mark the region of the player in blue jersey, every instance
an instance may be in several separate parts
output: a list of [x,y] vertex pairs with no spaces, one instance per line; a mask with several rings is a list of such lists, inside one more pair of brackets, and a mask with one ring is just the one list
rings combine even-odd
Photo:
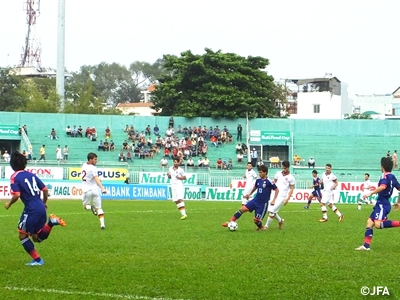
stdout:
[[[25,170],[27,163],[26,157],[17,151],[12,153],[10,163],[11,167],[15,171],[10,178],[11,192],[12,196],[11,200],[5,203],[5,208],[8,209],[20,198],[24,205],[24,209],[21,216],[18,226],[19,236],[20,241],[26,252],[31,256],[33,260],[26,264],[30,266],[39,266],[45,264],[37,252],[32,241],[40,243],[48,238],[53,226],[57,225],[66,226],[65,221],[54,215],[50,215],[47,223],[46,203],[48,198],[48,190],[42,181],[35,175]],[[41,190],[43,194],[43,201],[40,197]]]
[[[262,230],[263,228],[262,221],[267,211],[268,203],[270,199],[271,191],[273,190],[275,191],[275,195],[273,200],[275,201],[278,195],[279,191],[275,184],[267,178],[268,168],[264,165],[258,166],[258,170],[260,178],[256,180],[255,184],[253,188],[248,195],[244,195],[248,200],[252,194],[257,190],[256,196],[239,209],[232,217],[229,221],[235,221],[241,217],[243,213],[248,212],[254,212],[255,216],[254,218],[254,222],[258,228],[255,230]],[[228,227],[228,222],[225,222],[221,225],[224,227]]]
[[321,185],[322,181],[321,180],[318,176],[318,172],[315,170],[312,171],[313,181],[313,185],[309,187],[314,189],[310,195],[309,194],[307,206],[304,206],[304,208],[308,210],[312,201],[313,198],[315,198],[320,202],[322,197],[321,190]]
[[[381,158],[381,170],[383,173],[379,181],[377,189],[364,195],[364,199],[368,199],[372,194],[378,194],[377,200],[372,213],[367,221],[364,242],[364,244],[354,250],[370,250],[370,245],[373,235],[373,229],[374,225],[378,229],[382,229],[400,226],[400,221],[395,221],[387,220],[387,217],[391,210],[390,198],[394,188],[400,191],[400,184],[396,178],[391,172],[393,167],[393,161],[387,157]],[[395,212],[399,209],[400,203],[400,196],[394,205]]]

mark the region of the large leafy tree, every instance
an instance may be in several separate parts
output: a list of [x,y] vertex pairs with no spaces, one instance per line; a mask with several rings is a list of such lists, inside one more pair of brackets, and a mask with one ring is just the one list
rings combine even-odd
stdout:
[[178,115],[188,117],[221,117],[234,118],[243,117],[248,113],[250,117],[268,117],[276,114],[275,99],[283,98],[275,84],[272,76],[268,75],[265,69],[269,63],[268,59],[261,57],[254,57],[250,56],[246,58],[233,53],[214,52],[206,47],[204,55],[196,55],[189,51],[183,52],[180,57],[172,55],[164,55],[164,73],[159,79],[159,84],[153,95],[154,108],[160,111],[160,115]]
[[26,98],[22,97],[18,91],[20,84],[23,78],[14,74],[8,67],[4,69],[0,69],[0,111],[14,111],[18,109],[25,104]]

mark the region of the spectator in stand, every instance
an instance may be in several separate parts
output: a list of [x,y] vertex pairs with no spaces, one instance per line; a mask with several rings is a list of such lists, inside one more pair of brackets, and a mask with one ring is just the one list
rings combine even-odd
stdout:
[[71,129],[69,125],[68,125],[66,129],[66,133],[67,137],[70,137],[71,135]]
[[242,162],[243,160],[243,155],[241,152],[237,154],[237,162]]
[[124,132],[128,133],[129,132],[129,128],[128,124],[127,124],[124,130]]
[[76,126],[75,124],[71,130],[71,132],[70,136],[73,137],[77,137],[78,135],[78,128],[77,130]]
[[146,137],[147,135],[151,135],[151,128],[149,124],[145,129],[145,133]]
[[130,151],[127,151],[126,158],[127,162],[128,160],[132,162],[132,155]]
[[105,130],[105,138],[107,139],[111,138],[111,131],[108,125],[107,128]]
[[313,157],[311,157],[308,162],[308,167],[311,168],[309,167],[315,168],[315,159],[314,161]]
[[40,157],[38,161],[44,160],[45,161],[46,161],[46,157],[45,156],[46,152],[45,149],[45,145],[42,145],[41,149],[40,147]]
[[160,167],[168,167],[168,161],[164,156],[160,161]]
[[59,144],[56,149],[56,159],[59,163],[60,162],[63,160],[63,156],[61,147]]
[[173,128],[171,127],[169,127],[166,132],[166,136],[168,137],[172,137],[174,133]]
[[122,150],[128,150],[129,148],[127,140],[125,140],[122,145]]
[[185,159],[188,159],[190,155],[190,151],[189,148],[185,148],[183,154]]
[[147,145],[148,147],[152,147],[153,146],[153,142],[151,136],[149,136],[147,140]]
[[187,159],[187,165],[186,163],[187,167],[194,167],[194,162],[192,158],[193,157],[189,157],[188,161]]
[[85,137],[90,138],[91,132],[91,131],[90,127],[87,127],[85,131]]
[[7,150],[5,150],[3,156],[4,161],[7,163],[11,162],[10,161],[10,155]]
[[106,138],[103,144],[104,150],[105,151],[109,151],[110,149],[110,145],[107,139]]
[[104,144],[102,140],[100,140],[98,147],[98,151],[105,151],[105,149]]
[[184,135],[188,135],[188,128],[186,125],[182,128],[184,129],[182,130]]
[[22,128],[24,129],[26,135],[28,136],[28,132],[26,124],[25,126],[24,124]]
[[230,170],[233,168],[233,162],[231,158],[230,157],[226,166],[227,169]]
[[77,136],[83,137],[83,129],[80,124],[77,131]]
[[174,118],[171,116],[169,120],[169,127],[173,128],[174,126]]
[[68,161],[69,150],[67,145],[65,145],[65,147],[63,149],[63,159],[65,162]]
[[177,133],[183,133],[183,131],[180,124],[179,126],[178,124]]
[[199,157],[198,161],[197,162],[197,166],[199,167],[203,167],[203,161],[204,161],[202,157]]
[[217,139],[216,136],[213,135],[210,140],[211,142],[211,146],[218,147],[217,143]]
[[120,162],[124,162],[126,160],[124,154],[124,153],[121,149],[119,156],[119,158],[118,158]]
[[217,162],[216,163],[216,169],[222,169],[223,167],[223,162],[221,158],[218,158]]
[[242,148],[240,142],[236,147],[236,154],[241,153],[242,153]]
[[159,136],[159,129],[158,125],[154,125],[156,126],[153,128],[154,135]]
[[97,132],[95,128],[96,127],[92,127],[91,132],[91,139],[92,141],[96,141],[97,137]]
[[56,132],[54,128],[53,127],[50,133],[50,139],[53,140],[53,139],[58,140],[58,137]]
[[242,128],[241,124],[238,124],[237,129],[237,141],[242,141],[242,132],[243,128]]
[[170,158],[170,152],[168,148],[165,148],[164,151],[164,157],[166,157]]
[[115,151],[115,144],[112,139],[110,142],[109,150],[112,151],[110,150]]
[[205,156],[202,164],[203,167],[208,168],[210,167],[210,162],[208,158],[206,157]]

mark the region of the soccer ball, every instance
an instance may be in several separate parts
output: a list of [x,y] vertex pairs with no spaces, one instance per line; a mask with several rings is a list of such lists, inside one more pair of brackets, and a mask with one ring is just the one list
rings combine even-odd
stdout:
[[91,210],[91,205],[87,204],[85,207],[86,210]]
[[237,222],[231,221],[228,223],[228,227],[230,231],[236,231],[238,227],[238,224],[236,223]]

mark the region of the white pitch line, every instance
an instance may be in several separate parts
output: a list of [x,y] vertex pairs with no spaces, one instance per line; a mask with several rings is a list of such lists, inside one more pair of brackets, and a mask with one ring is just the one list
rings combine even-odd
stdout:
[[121,299],[147,300],[184,300],[182,299],[176,299],[160,297],[150,297],[146,296],[128,295],[119,294],[105,293],[98,293],[88,292],[70,291],[64,290],[48,289],[28,288],[14,287],[6,286],[5,289],[12,291],[36,292],[43,293],[54,294],[77,295],[96,297],[116,298]]

